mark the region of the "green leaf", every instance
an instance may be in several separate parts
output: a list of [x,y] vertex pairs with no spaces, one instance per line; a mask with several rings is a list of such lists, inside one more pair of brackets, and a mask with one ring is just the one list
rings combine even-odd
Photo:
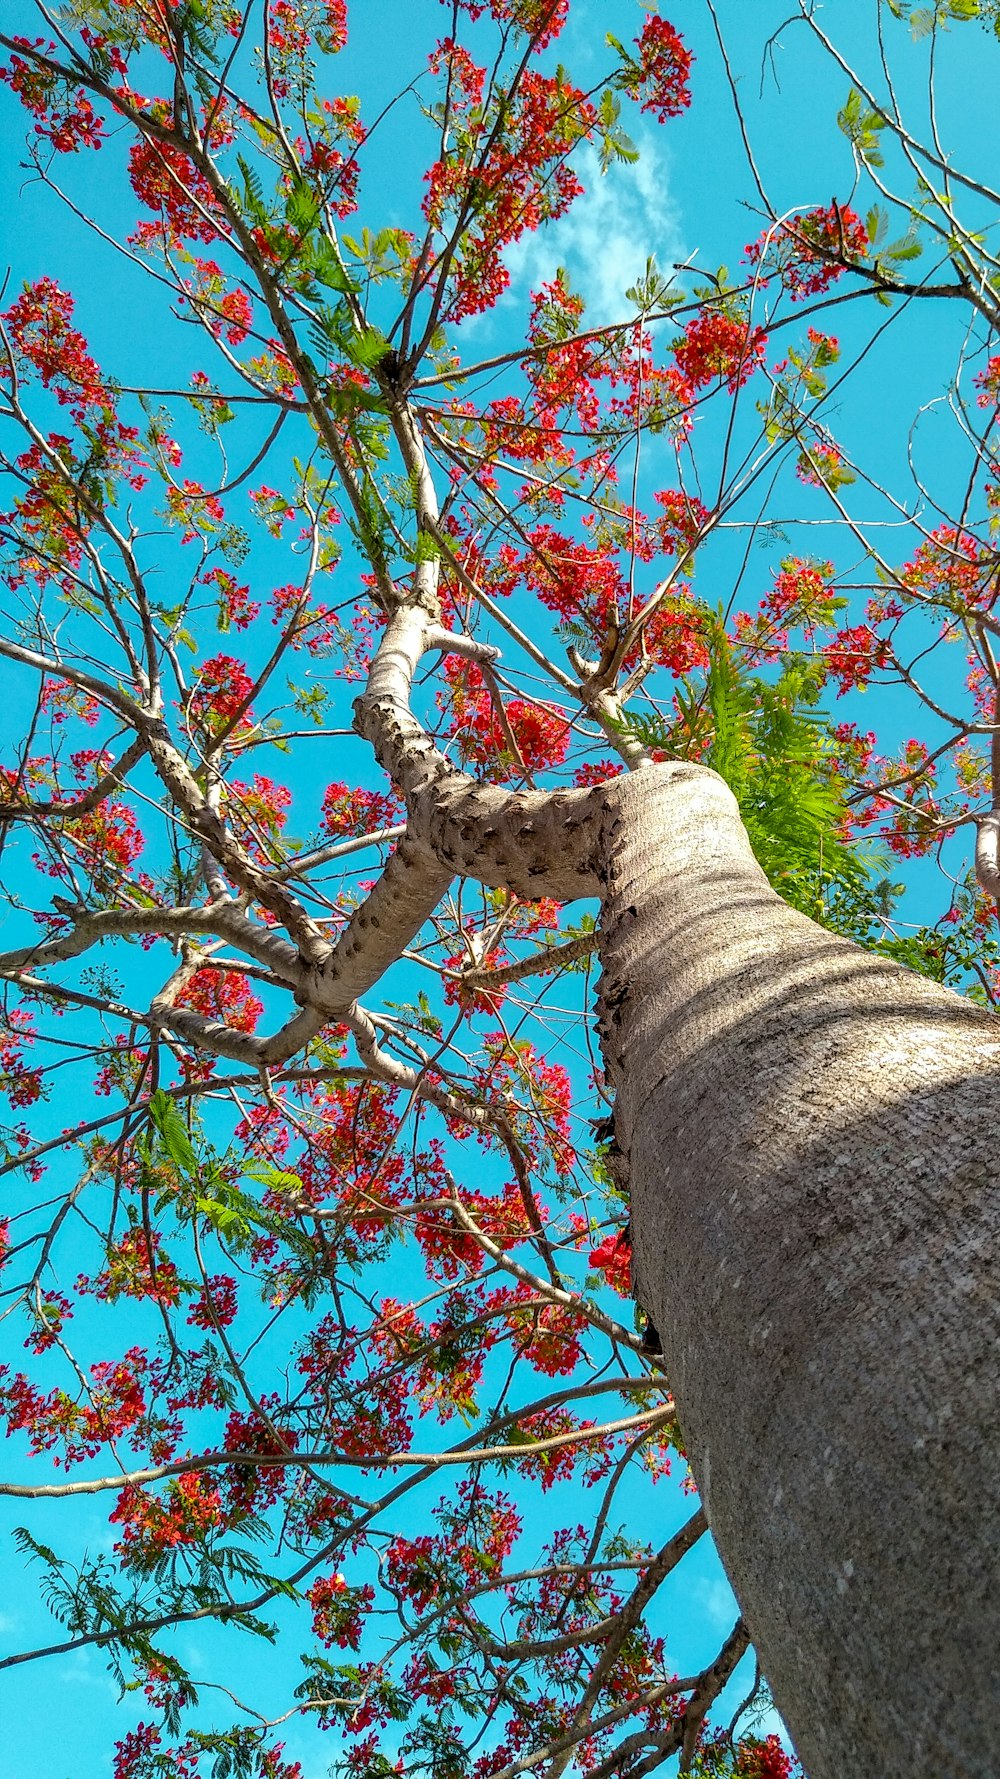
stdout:
[[157,1090],[150,1098],[148,1107],[151,1120],[157,1131],[167,1155],[183,1173],[191,1178],[199,1172],[199,1164],[181,1113],[172,1097],[162,1090]]
[[877,247],[884,240],[887,233],[889,220],[887,212],[875,204],[868,211],[865,220],[865,224],[871,247]]
[[[828,718],[817,708],[819,669],[813,657],[787,655],[776,682],[748,676],[729,640],[721,617],[705,607],[699,612],[709,659],[704,682],[688,681],[677,692],[678,720],[669,726],[660,718],[628,717],[628,730],[647,747],[658,746],[674,756],[702,758],[727,781],[737,800],[753,851],[771,884],[785,900],[813,918],[842,931],[845,918],[863,926],[857,904],[868,882],[869,865],[858,848],[845,845],[841,835],[846,810],[844,785],[833,770],[834,746]],[[833,891],[839,898],[833,911]]]
[[287,1194],[302,1195],[304,1190],[301,1176],[290,1171],[281,1169],[270,1163],[260,1160],[250,1160],[244,1164],[244,1174],[271,1191]]
[[236,155],[237,162],[243,181],[243,200],[247,212],[255,223],[266,226],[270,223],[270,219],[259,174],[241,153]]
[[884,160],[879,141],[881,131],[886,127],[888,119],[881,113],[866,106],[860,93],[852,89],[837,117],[838,126],[851,141],[859,157],[869,165],[877,167],[882,165]]
[[321,214],[321,206],[316,194],[305,181],[296,180],[286,198],[285,205],[286,218],[301,236],[306,236],[313,230]]
[[363,330],[352,333],[348,345],[348,354],[354,364],[363,369],[374,369],[390,349],[389,343],[382,331],[373,325],[367,325]]
[[654,256],[647,257],[644,275],[625,292],[626,299],[644,314],[663,313],[676,306],[684,300],[684,293],[675,286],[672,279],[661,275]]
[[883,248],[882,257],[895,262],[912,260],[921,256],[923,251],[922,243],[916,238],[912,229],[906,236]]

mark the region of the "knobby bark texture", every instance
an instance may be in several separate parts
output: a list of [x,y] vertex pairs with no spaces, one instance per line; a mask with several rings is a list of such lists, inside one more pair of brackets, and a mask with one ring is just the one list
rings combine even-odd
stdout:
[[811,1779],[995,1775],[1000,1747],[1000,1317],[996,1260],[1000,1222],[996,1156],[1000,1111],[1000,1023],[964,999],[822,930],[773,894],[751,853],[732,795],[718,777],[693,766],[643,769],[614,787],[603,855],[601,1027],[605,1061],[616,1092],[615,1132],[631,1194],[636,1294],[662,1334],[664,1361],[708,1519],[772,1688]]
[[605,1066],[615,1093],[616,1162],[630,1191],[636,1296],[658,1329],[683,1433],[710,1525],[771,1687],[811,1779],[942,1779],[943,1774],[993,1778],[1000,1748],[1000,1324],[996,1261],[1000,1223],[996,1160],[1000,1110],[1000,1021],[957,994],[832,934],[784,904],[756,865],[734,796],[715,773],[693,764],[646,765],[592,792],[544,796],[476,786],[438,753],[407,705],[414,667],[423,649],[442,646],[427,616],[411,605],[390,622],[357,722],[407,796],[411,832],[451,869],[528,895],[601,895],[600,1028]]

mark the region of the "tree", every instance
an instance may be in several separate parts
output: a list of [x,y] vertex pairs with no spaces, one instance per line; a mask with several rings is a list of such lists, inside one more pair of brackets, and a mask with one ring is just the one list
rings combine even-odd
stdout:
[[[73,1558],[30,1527],[17,1534],[66,1633],[10,1663],[98,1645],[144,1707],[115,1749],[115,1779],[181,1772],[294,1777],[272,1710],[246,1703],[223,1656],[225,1712],[205,1705],[179,1632],[204,1625],[312,1641],[295,1710],[326,1730],[347,1773],[644,1775],[679,1754],[683,1771],[771,1779],[791,1770],[777,1736],[708,1716],[750,1640],[810,1775],[991,1773],[998,1739],[996,1144],[1000,722],[995,191],[948,143],[948,55],[968,97],[1000,29],[987,0],[873,7],[873,38],[835,46],[808,4],[753,21],[768,59],[795,37],[810,107],[838,86],[842,190],[828,203],[771,190],[741,86],[742,10],[706,5],[695,66],[730,84],[755,218],[736,273],[645,266],[614,322],[590,326],[566,270],[535,280],[526,318],[508,325],[512,263],[602,175],[637,158],[626,128],[687,127],[693,49],[664,18],[587,46],[586,89],[555,58],[594,13],[563,0],[456,0],[423,68],[401,94],[350,95],[345,1],[72,0],[3,32],[6,87],[29,115],[34,177],[123,258],[121,300],[140,288],[151,367],[142,387],[86,336],[73,297],[44,264],[4,302],[5,660],[16,741],[2,769],[11,944],[0,1060],[8,1103],[6,1305],[27,1319],[30,1360],[5,1367],[1,1408],[25,1458],[2,1493],[36,1502],[111,1501],[112,1547]],[[648,1608],[709,1523],[743,1612],[711,1662],[678,1676]],[[703,1503],[664,1539],[621,1523],[615,1495],[638,1464],[653,1478],[687,1456]],[[911,489],[870,461],[851,398],[887,405],[903,368],[917,431]],[[525,1556],[528,1485],[598,1505]],[[888,869],[936,859],[914,872],[914,922]],[[599,1054],[585,1025],[595,951]],[[883,734],[858,726],[868,687]]]

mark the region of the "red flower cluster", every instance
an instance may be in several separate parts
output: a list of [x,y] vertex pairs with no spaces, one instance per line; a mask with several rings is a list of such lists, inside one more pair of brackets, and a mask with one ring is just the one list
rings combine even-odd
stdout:
[[50,1452],[62,1444],[63,1462],[67,1467],[95,1454],[106,1441],[122,1438],[145,1423],[146,1403],[142,1379],[148,1368],[148,1356],[138,1347],[130,1348],[121,1360],[97,1362],[90,1367],[93,1380],[88,1407],[76,1403],[67,1393],[57,1388],[46,1395],[34,1387],[22,1373],[7,1378],[6,1368],[0,1368],[0,1411],[6,1419],[8,1433],[23,1431],[29,1435],[31,1453]]
[[327,1648],[334,1643],[343,1648],[358,1649],[361,1640],[364,1618],[376,1598],[374,1588],[367,1584],[354,1588],[350,1588],[340,1572],[318,1579],[305,1594],[313,1610],[313,1632]]
[[238,1307],[236,1280],[227,1274],[217,1274],[207,1278],[202,1291],[193,1301],[187,1317],[188,1323],[209,1332],[219,1326],[228,1327],[235,1319]]
[[66,680],[46,679],[43,684],[39,702],[39,709],[47,713],[52,724],[59,725],[66,723],[71,715],[77,716],[90,727],[95,726],[101,711],[96,699],[90,694],[82,691]]
[[[221,1491],[227,1513],[258,1513],[271,1506],[281,1497],[284,1485],[284,1465],[276,1463],[268,1465],[236,1464],[227,1467]],[[270,1426],[263,1415],[252,1412],[246,1416],[234,1411],[228,1418],[223,1443],[225,1451],[256,1455],[261,1458],[280,1458],[283,1453],[296,1448],[298,1441],[293,1430],[282,1425]],[[261,1403],[266,1415],[274,1412],[278,1399],[272,1398]]]
[[[85,92],[23,54],[13,53],[7,66],[0,69],[0,80],[8,85],[35,120],[35,133],[58,153],[71,153],[83,148],[100,148],[103,140],[103,125]],[[54,56],[58,53],[56,45],[39,38],[32,42],[24,38],[14,38],[13,43],[22,51],[37,50]]]
[[181,542],[188,543],[207,532],[211,532],[224,522],[225,512],[221,502],[216,495],[209,493],[195,480],[187,478],[181,484],[171,483],[166,490],[166,508],[168,516],[185,527]]
[[[117,798],[110,796],[93,809],[63,821],[63,832],[74,844],[84,859],[95,883],[107,886],[122,874],[130,874],[133,865],[144,849],[145,843],[133,807]],[[42,866],[51,876],[61,875],[57,864],[46,860]]]
[[683,337],[674,343],[674,355],[677,366],[690,388],[695,391],[723,378],[730,393],[734,393],[746,383],[764,359],[768,337],[760,327],[751,327],[743,320],[716,307],[703,310],[687,323]]
[[632,1296],[631,1275],[631,1262],[632,1244],[627,1230],[621,1230],[609,1236],[588,1254],[590,1266],[604,1273],[607,1283],[624,1299]]
[[164,1551],[203,1543],[206,1533],[222,1525],[223,1513],[220,1495],[208,1472],[192,1471],[170,1480],[163,1500],[153,1497],[137,1486],[129,1485],[121,1493],[109,1517],[111,1522],[122,1525],[124,1529],[116,1550],[138,1567],[151,1568]]
[[342,782],[335,782],[328,786],[322,801],[322,825],[325,831],[334,836],[362,836],[399,824],[404,815],[403,807],[393,793],[386,794],[360,789],[353,789]]
[[22,382],[29,367],[37,374],[44,388],[53,390],[60,404],[68,407],[79,424],[94,409],[110,409],[113,403],[108,387],[82,333],[71,325],[75,306],[73,298],[48,276],[25,284],[21,296],[12,303],[4,318],[15,354],[20,361]]
[[899,578],[906,590],[926,598],[938,599],[953,607],[976,606],[985,589],[992,584],[996,569],[996,554],[993,548],[982,545],[971,533],[943,524],[935,529],[916,551],[912,559],[899,572]]
[[580,766],[574,773],[574,785],[580,788],[588,788],[605,783],[623,773],[624,767],[621,762],[607,758]]
[[650,660],[663,666],[680,678],[696,668],[707,667],[709,659],[701,615],[686,586],[680,582],[647,621],[642,642],[628,659],[630,663],[638,658],[642,645]]
[[746,258],[750,264],[774,270],[793,301],[821,294],[840,277],[847,266],[866,257],[870,245],[866,225],[853,209],[833,201],[830,205],[799,214],[765,231],[759,239],[746,247]]
[[852,689],[866,687],[874,672],[889,666],[890,652],[887,641],[878,637],[869,625],[863,624],[838,631],[823,651],[830,674],[840,682],[837,696],[841,696]]
[[288,811],[292,802],[292,794],[288,787],[277,783],[265,775],[255,772],[251,785],[235,779],[228,781],[226,811],[228,820],[256,857],[267,857],[262,841],[279,839],[286,824]]
[[488,767],[500,779],[518,777],[524,768],[530,773],[554,767],[564,761],[570,740],[566,719],[549,707],[518,698],[509,699],[502,712],[520,757],[520,763],[513,753],[500,710],[477,665],[454,655],[445,663],[445,675],[451,690],[450,705],[451,733],[458,741],[463,762]]
[[32,1013],[24,1009],[12,1006],[4,1016],[4,1029],[0,1029],[0,1085],[13,1109],[22,1109],[35,1103],[42,1096],[43,1080],[41,1071],[27,1066],[24,1060],[24,1049],[36,1040]]
[[189,239],[210,244],[218,239],[222,230],[222,216],[214,193],[207,179],[182,150],[170,143],[145,138],[131,147],[129,158],[129,175],[133,191],[141,203],[157,216],[156,224],[141,223],[131,240],[140,245],[174,247]]
[[798,478],[804,485],[834,489],[854,479],[837,445],[831,440],[815,437],[799,455],[796,468]]
[[232,626],[241,631],[247,629],[260,613],[260,604],[251,599],[249,585],[238,583],[235,576],[229,570],[217,566],[206,571],[201,578],[203,584],[214,588],[218,598],[218,626],[220,630],[227,630]]
[[[470,987],[463,982],[461,972],[469,968],[470,960],[467,953],[458,953],[445,960],[445,967],[456,974],[445,979],[444,996],[446,1004],[459,1006],[471,1013],[477,1013],[495,1017],[504,999],[506,990],[503,984],[492,987],[486,984]],[[477,969],[494,969],[509,961],[505,948],[495,948],[484,955],[477,965]]]
[[[544,1452],[528,1452],[514,1464],[517,1470],[524,1477],[539,1481],[543,1493],[548,1492],[557,1482],[569,1482],[580,1460],[593,1455],[593,1447],[582,1437]],[[584,1434],[596,1425],[593,1421],[581,1419],[567,1410],[549,1409],[521,1417],[518,1424],[519,1436],[534,1443],[541,1443],[568,1434]]]
[[809,632],[817,624],[828,623],[838,604],[833,586],[834,568],[832,562],[821,562],[795,557],[783,559],[773,586],[762,602],[762,612],[777,625],[803,624]]
[[522,73],[500,116],[481,104],[486,73],[450,38],[440,43],[430,62],[433,73],[445,76],[449,84],[454,146],[429,169],[423,209],[431,228],[447,238],[459,214],[466,222],[449,268],[450,293],[441,318],[455,321],[492,307],[511,281],[503,262],[503,250],[542,224],[562,216],[583,188],[566,160],[575,143],[591,134],[597,120],[594,106],[559,72],[551,77],[531,68]]
[[663,509],[663,517],[656,522],[656,534],[659,547],[665,554],[676,555],[692,548],[700,539],[710,525],[711,515],[702,502],[682,489],[668,489],[655,492],[654,499]]
[[456,1492],[457,1499],[444,1498],[432,1512],[444,1529],[438,1535],[421,1535],[413,1539],[398,1536],[391,1542],[385,1558],[388,1584],[410,1602],[417,1613],[423,1613],[439,1596],[443,1588],[454,1592],[452,1577],[457,1570],[470,1587],[499,1570],[510,1555],[522,1531],[522,1520],[508,1497],[500,1491],[493,1495],[473,1480],[463,1480]]
[[748,1740],[741,1744],[734,1768],[734,1779],[789,1779],[793,1772],[793,1762],[786,1753],[777,1735],[771,1734],[764,1741]]
[[253,324],[254,313],[252,301],[246,291],[240,287],[227,289],[224,275],[216,261],[196,258],[194,262],[197,277],[188,284],[193,307],[215,338],[225,337],[229,344],[238,346],[243,344]]
[[673,26],[655,14],[650,14],[645,20],[641,34],[635,41],[639,51],[640,70],[635,84],[642,110],[651,111],[661,122],[677,117],[691,104],[691,94],[688,80],[694,58]]
[[[192,719],[214,734],[229,724],[246,703],[254,683],[243,662],[223,653],[204,661],[198,671],[198,685],[191,698],[190,707]],[[247,726],[251,714],[249,709],[243,712],[242,723]]]
[[122,1740],[114,1742],[115,1756],[113,1768],[113,1779],[133,1779],[138,1772],[144,1769],[148,1770],[148,1759],[161,1744],[160,1732],[153,1723],[140,1722],[133,1731],[128,1732]]
[[979,391],[977,398],[978,405],[985,407],[995,407],[1000,405],[1000,355],[995,355],[990,357],[984,370],[976,374],[974,381]]
[[263,1004],[253,991],[247,977],[240,972],[206,967],[199,970],[177,997],[176,1006],[190,1008],[210,1019],[220,1021],[234,1030],[249,1033],[255,1030],[263,1010]]
[[329,53],[339,53],[347,44],[348,30],[347,0],[320,0],[320,18],[317,28],[317,40],[322,48]]
[[528,535],[532,551],[524,566],[525,584],[547,608],[565,620],[586,623],[597,639],[603,639],[627,605],[628,591],[612,552],[564,536],[548,525],[541,525]]
[[562,31],[568,14],[569,0],[458,0],[459,7],[475,22],[487,11],[499,26],[514,26],[533,40],[532,48],[537,52],[548,46]]
[[529,340],[533,346],[546,346],[546,351],[524,361],[524,369],[534,389],[536,401],[536,427],[520,432],[521,449],[508,437],[505,447],[510,454],[543,462],[560,456],[571,463],[573,452],[560,438],[559,415],[573,416],[584,433],[596,432],[600,423],[600,406],[593,381],[600,364],[594,342],[571,337],[579,327],[584,313],[583,298],[568,289],[561,267],[555,279],[532,293],[532,312],[529,324]]
[[151,1298],[160,1304],[173,1305],[179,1301],[180,1283],[176,1266],[161,1252],[162,1244],[159,1233],[132,1226],[127,1230],[118,1243],[108,1249],[106,1267],[91,1281],[82,1275],[77,1281],[77,1288],[83,1292],[92,1291],[99,1300],[113,1302],[124,1296],[138,1299]]
[[832,733],[837,745],[836,757],[837,769],[847,776],[858,776],[868,769],[875,748],[876,738],[874,731],[860,732],[855,723],[843,723],[833,726]]

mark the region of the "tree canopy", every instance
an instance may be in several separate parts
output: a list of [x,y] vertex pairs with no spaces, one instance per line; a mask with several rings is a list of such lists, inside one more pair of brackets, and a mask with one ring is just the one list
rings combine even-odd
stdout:
[[786,1779],[794,1770],[736,1607],[719,1590],[655,1326],[631,1297],[629,1209],[592,1005],[598,892],[572,847],[615,779],[665,761],[710,766],[732,789],[756,859],[781,898],[817,923],[994,1009],[1000,989],[995,899],[1000,882],[999,197],[975,138],[993,102],[1000,13],[988,0],[876,1],[843,24],[806,0],[708,0],[677,18],[586,0],[427,0],[408,10],[337,0],[10,0],[2,22],[4,106],[21,169],[0,319],[0,650],[8,715],[0,772],[5,933],[1,964],[4,1504],[23,1604],[1,1667],[27,1703],[41,1662],[112,1673],[79,1776],[305,1779],[331,1766],[351,1779],[642,1775],[661,1767],[729,1779]]

